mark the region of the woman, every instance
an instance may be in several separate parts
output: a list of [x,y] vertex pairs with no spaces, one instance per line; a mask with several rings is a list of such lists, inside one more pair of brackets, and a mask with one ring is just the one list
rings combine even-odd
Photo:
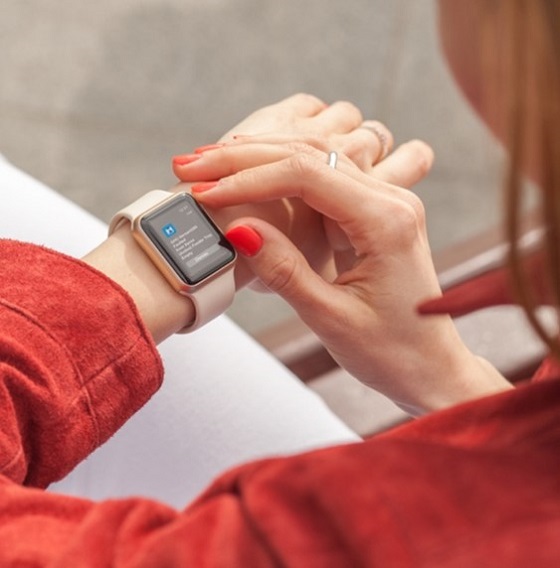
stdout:
[[[125,330],[129,354],[91,376],[76,403],[55,407],[64,397],[49,398],[30,421],[26,405],[4,406],[13,416],[1,430],[16,451],[3,469],[0,533],[14,547],[2,551],[5,566],[23,561],[67,566],[96,565],[351,566],[556,566],[559,554],[557,536],[560,523],[557,474],[558,462],[560,382],[549,366],[549,380],[513,390],[492,368],[464,351],[445,315],[423,320],[416,316],[416,305],[439,293],[427,247],[421,205],[411,194],[359,172],[343,155],[327,164],[325,153],[314,148],[286,147],[280,139],[262,136],[203,153],[203,158],[176,166],[181,179],[212,178],[230,163],[256,167],[196,188],[199,201],[213,206],[297,196],[330,219],[325,225],[329,242],[336,250],[338,276],[334,284],[319,277],[290,243],[269,225],[252,217],[234,221],[227,233],[249,265],[266,285],[282,294],[317,331],[341,363],[364,380],[390,393],[403,405],[419,412],[450,407],[363,443],[345,445],[286,458],[248,464],[222,476],[183,513],[140,499],[94,503],[51,495],[21,485],[43,485],[91,448],[78,447],[85,438],[89,444],[115,430],[119,418],[157,386],[157,365],[144,327],[137,322],[138,314],[110,280],[58,257],[37,265],[37,287],[49,267],[69,271],[75,283],[106,298],[105,323]],[[469,2],[481,24],[488,25],[492,34],[518,41],[517,28],[538,23],[549,48],[557,41],[557,2]],[[22,349],[10,359],[12,383],[31,368],[43,370],[41,378],[48,379],[48,354],[37,346],[37,359],[27,356],[37,331],[28,317],[27,296],[13,286],[2,292],[12,300],[2,316],[18,320],[14,333]],[[557,189],[557,178],[539,177],[551,169],[552,157],[545,155],[535,171],[547,191]],[[443,26],[454,26],[453,40],[470,20],[456,17],[443,2]],[[114,277],[121,269],[95,253],[86,260]],[[101,348],[110,345],[116,329],[97,329],[89,334]],[[525,110],[557,121],[557,107],[553,104]],[[71,394],[76,366],[56,367]],[[547,75],[556,94],[557,64],[551,53]],[[85,364],[68,336],[69,362]],[[19,393],[41,395],[41,386],[35,381]],[[40,322],[53,330],[53,314],[45,313]],[[535,144],[543,133],[530,131],[529,143]],[[100,398],[103,388],[113,389],[112,396]],[[84,315],[92,317],[90,302],[85,302]],[[66,433],[66,447],[59,442],[61,429]],[[502,121],[495,122],[497,132],[504,132]],[[185,317],[170,324],[177,330]],[[477,399],[455,407],[457,401]]]

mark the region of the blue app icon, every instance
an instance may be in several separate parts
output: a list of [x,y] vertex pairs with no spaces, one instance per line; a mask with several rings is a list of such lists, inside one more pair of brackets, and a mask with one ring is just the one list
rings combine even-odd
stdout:
[[171,237],[176,233],[176,229],[174,225],[170,223],[162,227],[162,231],[167,238]]

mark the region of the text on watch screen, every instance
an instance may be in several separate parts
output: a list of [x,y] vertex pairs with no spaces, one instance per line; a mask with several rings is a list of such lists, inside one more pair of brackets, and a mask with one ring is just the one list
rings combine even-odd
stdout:
[[189,284],[196,284],[232,260],[234,256],[232,248],[201,211],[195,203],[193,198],[187,195],[182,195],[154,213],[141,220],[143,230],[154,239],[156,245]]

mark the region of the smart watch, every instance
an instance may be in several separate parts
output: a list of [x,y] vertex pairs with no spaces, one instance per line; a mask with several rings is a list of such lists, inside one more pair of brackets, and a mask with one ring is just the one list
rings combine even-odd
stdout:
[[115,214],[110,223],[109,235],[124,223],[129,222],[134,239],[177,292],[189,297],[193,302],[195,313],[194,319],[179,332],[191,332],[224,312],[231,304],[235,295],[234,268],[236,252],[210,217],[187,191],[176,193],[154,189]]

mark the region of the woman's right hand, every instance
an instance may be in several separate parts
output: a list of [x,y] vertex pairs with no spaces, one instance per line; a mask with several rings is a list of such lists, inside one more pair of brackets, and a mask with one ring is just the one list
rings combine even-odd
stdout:
[[[297,198],[336,224],[348,240],[352,253],[334,281],[327,280],[311,268],[304,256],[285,235],[266,222],[252,217],[237,220],[228,229],[227,235],[263,283],[290,303],[304,321],[319,337],[339,364],[364,383],[384,393],[406,410],[415,413],[442,408],[462,401],[509,388],[510,384],[486,362],[476,357],[465,347],[449,316],[421,317],[417,312],[417,304],[441,294],[427,239],[424,209],[418,197],[409,191],[381,181],[361,171],[346,157],[340,156],[336,170],[327,166],[325,153],[311,147],[288,153],[283,144],[262,145],[270,163],[239,172],[223,179],[216,186],[194,194],[201,203],[215,208],[287,198]],[[257,149],[254,144],[247,147],[253,158]]]

